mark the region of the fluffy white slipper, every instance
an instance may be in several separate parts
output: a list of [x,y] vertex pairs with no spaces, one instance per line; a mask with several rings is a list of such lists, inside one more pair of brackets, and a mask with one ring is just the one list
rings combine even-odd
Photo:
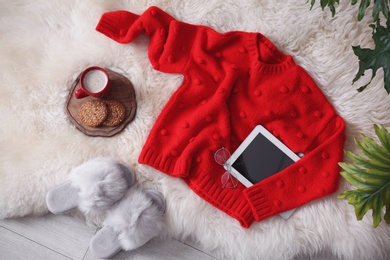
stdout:
[[114,203],[122,199],[127,189],[135,183],[135,177],[133,172],[126,166],[115,161],[115,159],[108,157],[99,157],[86,162],[72,170],[66,182],[50,190],[46,195],[46,203],[49,210],[55,214],[64,213],[73,209],[77,208],[81,211],[86,214],[109,209]]
[[90,243],[90,248],[97,258],[110,258],[122,250],[129,251],[140,247],[150,240],[158,235],[162,231],[163,225],[163,215],[165,208],[165,200],[162,194],[153,190],[143,190],[134,187],[128,190],[124,198],[119,202],[109,211],[101,229],[95,234]]
[[144,190],[145,193],[147,197],[149,197],[152,201],[158,208],[160,212],[164,213],[166,205],[165,200],[162,194],[159,192],[155,190],[151,189],[146,189],[148,190]]

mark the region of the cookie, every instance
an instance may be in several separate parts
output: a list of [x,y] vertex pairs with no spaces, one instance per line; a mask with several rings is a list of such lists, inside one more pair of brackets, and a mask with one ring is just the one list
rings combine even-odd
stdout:
[[108,115],[108,110],[107,106],[104,101],[94,100],[91,100],[84,102],[81,106],[79,110],[78,115],[82,123],[88,126],[95,127],[96,127],[102,124],[106,119]]
[[125,118],[126,112],[126,110],[124,106],[121,102],[114,100],[106,100],[105,102],[108,109],[108,115],[106,119],[101,125],[111,127],[116,126],[122,122]]

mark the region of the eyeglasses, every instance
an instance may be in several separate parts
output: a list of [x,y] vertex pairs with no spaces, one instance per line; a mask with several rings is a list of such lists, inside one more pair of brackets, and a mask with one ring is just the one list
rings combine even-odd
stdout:
[[234,173],[231,170],[231,164],[230,166],[227,162],[231,155],[229,151],[226,148],[222,147],[215,152],[214,157],[215,161],[220,165],[225,167],[226,168],[226,172],[221,176],[222,188],[236,188],[238,182],[236,177]]

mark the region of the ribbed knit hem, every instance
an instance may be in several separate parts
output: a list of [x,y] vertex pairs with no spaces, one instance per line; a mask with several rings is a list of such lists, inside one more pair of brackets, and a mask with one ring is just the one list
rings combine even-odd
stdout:
[[96,31],[97,31],[111,38],[112,37],[118,34],[119,34],[118,27],[118,26],[120,22],[120,17],[111,13],[106,13],[104,14],[103,14],[99,22],[96,27]]
[[239,221],[240,225],[248,229],[254,221],[252,210],[249,205],[248,202],[242,194],[242,189],[238,188],[241,186],[236,187],[235,189],[223,188],[221,183],[216,183],[211,179],[210,179],[208,174],[202,174],[202,173],[193,178],[185,180],[189,186],[195,193],[208,202],[225,213]]
[[276,213],[265,193],[257,188],[258,189],[255,189],[247,188],[244,192],[245,197],[253,212],[253,215],[256,221],[260,221],[276,214]]
[[167,173],[172,176],[184,178],[188,176],[188,170],[189,165],[188,162],[182,159],[180,160],[176,157],[168,157],[164,156],[160,153],[155,151],[149,148],[147,149],[143,149],[138,159],[139,163],[149,165],[158,170],[162,172]]
[[170,157],[166,158],[159,153],[157,153],[151,149],[144,149],[141,153],[139,159],[138,158],[139,163],[146,164],[169,175],[183,178],[191,189],[199,196],[206,201],[235,219],[239,221],[240,225],[248,229],[254,221],[252,210],[247,201],[243,195],[243,190],[246,188],[241,185],[234,189],[222,188],[222,184],[210,178],[209,172],[197,172],[196,175],[191,175],[188,179],[189,169],[189,162],[179,160],[175,157]]
[[127,33],[130,27],[136,20],[140,18],[140,16],[126,11],[120,10],[121,11],[108,12],[103,14],[96,27],[96,31],[97,31],[118,42],[122,43],[126,43],[130,40],[127,38]]

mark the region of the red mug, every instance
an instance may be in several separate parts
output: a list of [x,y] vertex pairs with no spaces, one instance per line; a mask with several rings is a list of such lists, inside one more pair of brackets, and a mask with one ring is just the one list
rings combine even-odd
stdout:
[[83,71],[80,77],[80,81],[81,87],[77,90],[76,90],[74,94],[77,99],[83,98],[89,96],[95,97],[97,98],[101,98],[107,95],[110,91],[111,86],[109,77],[107,73],[103,68],[96,66],[92,66]]

